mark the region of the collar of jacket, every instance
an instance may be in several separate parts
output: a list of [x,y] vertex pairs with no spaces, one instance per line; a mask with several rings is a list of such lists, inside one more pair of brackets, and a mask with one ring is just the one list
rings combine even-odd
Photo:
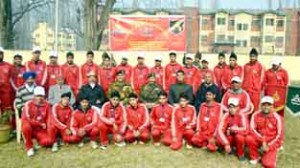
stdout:
[[88,109],[87,107],[86,111],[83,110],[81,106],[81,104],[78,108],[78,111],[82,112],[80,113],[85,113],[91,109],[91,105],[88,105]]
[[243,92],[243,89],[239,88],[241,89],[239,89],[236,91],[235,91],[232,89],[228,90],[232,93],[235,94],[239,94]]

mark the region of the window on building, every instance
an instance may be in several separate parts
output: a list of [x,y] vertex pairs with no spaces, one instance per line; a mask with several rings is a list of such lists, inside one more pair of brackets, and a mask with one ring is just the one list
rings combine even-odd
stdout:
[[217,35],[217,42],[224,42],[225,40],[225,35]]
[[253,27],[257,27],[261,26],[261,20],[257,19],[253,19],[251,24]]
[[281,48],[283,47],[284,38],[281,36],[280,37],[276,37],[276,47]]
[[266,43],[270,43],[273,42],[274,39],[273,36],[265,36],[265,41]]
[[253,43],[259,43],[260,41],[260,37],[258,36],[251,36],[250,40],[252,44]]
[[235,23],[235,20],[231,19],[230,21],[229,19],[229,25],[230,27],[234,27]]
[[239,23],[238,25],[237,23],[237,29],[241,31],[245,31],[248,30],[248,24],[243,24]]
[[237,40],[236,43],[237,46],[240,47],[247,47],[247,40]]
[[201,42],[202,46],[207,46],[208,44],[208,36],[206,35],[202,35],[201,38]]
[[234,36],[228,36],[228,41],[230,42],[234,42]]
[[284,20],[277,20],[277,27],[284,27]]
[[268,18],[270,19],[266,19],[266,25],[269,26],[273,26],[274,24],[274,19]]
[[220,25],[225,25],[226,23],[226,19],[224,18],[217,18],[217,24]]

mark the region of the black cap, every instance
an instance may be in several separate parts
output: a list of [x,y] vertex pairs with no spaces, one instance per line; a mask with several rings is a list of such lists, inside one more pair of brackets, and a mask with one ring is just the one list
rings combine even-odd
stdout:
[[116,91],[113,91],[110,95],[111,98],[115,98],[114,97],[120,98],[120,93]]
[[130,93],[128,97],[129,98],[138,98],[138,96],[134,93]]
[[258,51],[254,48],[252,48],[249,54],[250,56],[253,55],[258,56]]
[[71,96],[71,92],[69,92],[61,94],[61,98],[68,97],[70,100]]
[[237,55],[233,52],[232,51],[229,58],[231,59],[232,58],[236,60],[237,60]]

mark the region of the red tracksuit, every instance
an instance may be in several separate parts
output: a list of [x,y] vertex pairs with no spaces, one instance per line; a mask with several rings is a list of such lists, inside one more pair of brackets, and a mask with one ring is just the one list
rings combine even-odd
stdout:
[[14,96],[13,89],[12,89],[10,81],[11,81],[12,69],[12,65],[6,62],[1,62],[0,65],[0,108],[3,112],[6,109],[12,109],[12,107]]
[[196,93],[198,88],[202,82],[200,78],[200,73],[198,69],[195,66],[189,67],[186,66],[181,69],[185,72],[185,80],[184,78],[185,83],[191,85],[193,88],[193,92]]
[[183,68],[182,67],[179,63],[170,63],[166,65],[165,70],[165,76],[164,74],[165,80],[165,91],[168,92],[169,92],[169,90],[171,86],[171,85],[175,84],[177,80],[176,75],[177,71]]
[[248,120],[246,116],[242,113],[238,113],[234,115],[232,115],[228,112],[226,113],[225,113],[221,120],[217,129],[217,133],[216,136],[219,144],[223,147],[227,146],[225,145],[229,145],[232,147],[230,148],[236,147],[237,151],[237,156],[239,157],[243,157],[244,155],[244,149],[246,136],[248,132],[249,126]]
[[[103,105],[102,110],[100,116],[100,127],[99,125],[100,133],[100,141],[102,145],[108,145],[109,141],[108,138],[108,134],[113,134],[113,136],[116,143],[117,140],[117,136],[120,135],[123,137],[127,124],[126,111],[123,105],[119,104],[117,107],[113,107],[111,103],[109,102],[107,102]],[[113,124],[116,124],[117,128],[116,130],[114,129]]]
[[116,67],[116,71],[114,72],[119,72],[117,71],[123,70],[125,73],[125,79],[126,83],[131,84],[132,84],[132,66],[128,65],[130,64],[123,65],[121,64]]
[[203,83],[204,79],[205,79],[205,75],[208,73],[210,73],[212,77],[212,80],[215,84],[216,82],[215,81],[214,72],[210,69],[201,69],[199,73],[200,73],[200,81],[201,79],[200,84]]
[[158,84],[162,87],[166,86],[164,84],[164,78],[165,80],[164,73],[164,67],[160,66],[155,66],[151,68],[150,71],[150,72],[155,74],[156,82]]
[[236,65],[236,66],[232,68],[229,66],[226,67],[223,74],[222,75],[221,85],[222,89],[224,89],[226,92],[231,86],[231,81],[234,76],[239,76],[242,80],[243,78],[243,67],[239,65]]
[[245,64],[244,69],[244,78],[242,87],[247,91],[249,95],[254,106],[254,108],[256,111],[259,107],[260,99],[261,87],[264,74],[264,68],[257,60],[257,62],[253,64],[249,63]]
[[224,76],[224,74],[226,70],[228,67],[228,65],[226,64],[222,64],[224,65],[216,65],[213,70],[215,79],[216,85],[219,86],[220,89],[222,85],[222,79]]
[[65,84],[69,85],[71,88],[74,94],[77,95],[79,91],[79,83],[80,73],[79,68],[76,64],[70,65],[66,63],[65,64],[61,66],[61,71],[63,76],[65,80]]
[[[133,106],[128,106],[126,110],[127,112],[127,117],[128,127],[125,134],[125,139],[129,142],[131,143],[135,141],[136,139],[134,135],[134,130],[138,130],[140,132],[140,136],[139,137],[142,142],[146,142],[148,141],[150,137],[150,133],[149,128],[150,122],[148,110],[145,105],[138,103],[137,107],[135,108],[131,107]],[[130,130],[129,127],[133,127],[133,130]]]
[[246,114],[244,115],[249,115],[250,113],[249,114],[251,107],[251,102],[250,97],[247,92],[241,89],[241,92],[239,93],[234,93],[230,88],[224,95],[222,99],[221,105],[222,104],[223,106],[225,111],[228,111],[228,109],[227,107],[229,98],[237,98],[239,101],[240,112]]
[[80,138],[77,136],[75,136],[75,132],[72,132],[72,135],[67,135],[65,132],[66,129],[71,129],[71,121],[73,109],[71,106],[64,107],[63,108],[59,102],[52,107],[52,111],[50,116],[51,121],[50,134],[52,138],[52,140],[56,143],[58,134],[59,134],[64,142],[69,143],[75,143],[80,141]]
[[47,81],[47,66],[45,62],[41,60],[40,60],[36,63],[32,60],[28,61],[25,65],[26,67],[26,71],[32,71],[36,73],[36,80],[35,80],[37,85],[44,86],[45,86],[45,85]]
[[211,151],[215,151],[216,149],[216,145],[214,144],[209,144],[209,139],[214,138],[217,127],[221,119],[223,111],[221,104],[214,102],[210,105],[209,106],[206,102],[201,105],[197,119],[197,127],[196,129],[197,133],[193,136],[192,141],[193,145],[200,147],[207,147]]
[[49,64],[48,66],[47,64],[47,85],[44,87],[48,89],[49,88],[52,86],[57,84],[57,77],[61,75],[62,74],[61,71],[61,66],[57,64],[53,65]]
[[[51,111],[50,104],[45,101],[41,104],[37,105],[34,100],[32,100],[25,103],[22,114],[22,131],[23,137],[25,141],[25,146],[27,150],[33,148],[33,138],[37,139],[39,145],[44,146],[50,146],[54,143],[49,133],[48,122],[48,118],[49,114]],[[47,126],[46,128],[42,128],[42,124],[46,124]]]
[[138,65],[133,68],[133,81],[134,89],[136,93],[137,94],[139,95],[141,87],[146,84],[147,84],[148,80],[149,69],[148,67],[144,65],[145,66],[143,66]]
[[152,108],[150,116],[151,122],[151,127],[152,129],[151,133],[153,140],[155,143],[160,141],[161,137],[162,136],[163,136],[163,140],[164,142],[165,135],[168,134],[167,131],[170,135],[171,121],[171,120],[173,109],[174,108],[170,105],[166,103],[167,104],[161,104],[157,105]]
[[19,66],[13,65],[12,67],[11,82],[12,88],[13,86],[14,91],[18,91],[17,90],[20,86],[24,85],[25,81],[23,78],[23,75],[26,71],[25,65],[24,67],[23,65]]
[[[166,138],[164,143],[171,146],[169,147],[174,150],[177,150],[181,148],[183,139],[187,140],[187,144],[192,144],[192,138],[194,134],[194,130],[196,126],[196,111],[194,107],[190,105],[186,106],[188,107],[179,107],[175,108],[173,114],[172,113],[171,128],[171,136],[170,134],[168,141]],[[176,141],[174,142],[172,137],[176,137]]]
[[[282,68],[281,67],[278,71],[274,71],[271,69],[270,69],[266,71],[262,85],[263,85],[262,88],[264,89],[264,93],[267,97],[268,96],[274,97],[274,87],[282,88],[285,90],[287,89],[287,86],[289,82],[289,79],[288,74],[286,70]],[[279,108],[282,110],[276,111],[282,116],[284,116],[284,106],[286,95],[279,95],[278,99],[282,99],[280,101],[275,99],[274,106],[275,108]],[[285,94],[286,91],[284,91]],[[277,93],[280,94],[282,93]],[[281,101],[282,100],[284,101]]]
[[91,72],[94,72],[96,75],[98,72],[98,66],[94,63],[87,63],[83,64],[80,68],[80,76],[81,74],[80,81],[80,86],[82,86],[88,83],[88,79],[87,74]]
[[282,144],[282,142],[284,135],[284,127],[282,118],[275,112],[273,111],[271,112],[267,115],[263,114],[263,112],[259,111],[252,115],[252,118],[250,124],[250,132],[251,134],[246,137],[246,143],[249,149],[250,160],[254,160],[260,158],[259,151],[258,151],[261,146],[263,142],[266,142],[268,146],[268,151],[264,152],[263,156],[261,161],[263,166],[266,168],[272,168],[276,167],[277,152]]
[[96,141],[99,134],[98,123],[98,109],[92,106],[91,108],[90,108],[86,111],[85,112],[80,109],[75,110],[72,115],[71,121],[71,125],[72,133],[78,137],[81,141],[83,138],[84,137],[79,137],[78,134],[79,129],[84,129],[86,133],[85,137],[86,136],[88,136],[90,137],[92,141]]
[[115,68],[113,67],[108,67],[110,68],[105,67],[101,67],[100,69],[99,67],[98,74],[98,82],[103,88],[106,94],[107,94],[109,87],[115,80]]

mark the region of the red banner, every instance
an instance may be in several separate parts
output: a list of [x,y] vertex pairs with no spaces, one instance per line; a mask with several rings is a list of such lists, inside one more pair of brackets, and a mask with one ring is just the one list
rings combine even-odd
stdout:
[[274,107],[276,108],[280,107],[284,107],[286,98],[286,94],[287,88],[284,86],[268,85],[265,90],[265,95],[267,95],[273,97],[274,101]]
[[168,51],[172,50],[177,51],[186,51],[186,25],[185,16],[178,15],[180,16],[110,16],[110,49],[113,51]]

